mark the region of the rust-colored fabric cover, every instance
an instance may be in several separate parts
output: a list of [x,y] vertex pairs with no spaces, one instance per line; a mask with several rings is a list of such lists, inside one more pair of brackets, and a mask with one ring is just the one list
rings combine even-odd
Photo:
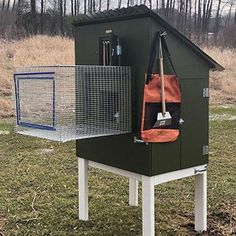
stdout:
[[[151,79],[147,85],[146,83],[144,89],[143,106],[142,119],[141,132],[141,136],[143,141],[148,142],[172,142],[176,140],[178,138],[179,134],[179,129],[177,128],[153,128],[144,130],[145,114],[145,107],[146,103],[161,103],[161,81],[159,75],[160,74],[152,74]],[[166,104],[170,103],[179,105],[181,101],[180,85],[176,75],[164,75],[165,87]],[[146,75],[145,77],[145,82],[146,80]]]

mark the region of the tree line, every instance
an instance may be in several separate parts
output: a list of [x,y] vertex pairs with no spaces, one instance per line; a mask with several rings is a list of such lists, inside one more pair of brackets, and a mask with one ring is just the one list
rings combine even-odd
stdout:
[[2,38],[15,38],[35,34],[43,34],[69,36],[73,35],[71,24],[72,20],[81,14],[88,14],[116,8],[127,7],[137,5],[144,4],[150,8],[188,37],[198,43],[211,44],[231,47],[236,48],[236,0],[3,0],[0,4],[0,34]]

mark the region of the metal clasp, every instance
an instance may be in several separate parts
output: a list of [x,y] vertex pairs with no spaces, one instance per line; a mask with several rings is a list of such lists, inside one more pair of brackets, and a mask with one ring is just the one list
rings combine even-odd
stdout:
[[143,140],[139,139],[135,136],[134,139],[134,143],[137,144],[143,144],[148,145],[148,142],[144,142]]
[[197,168],[194,169],[194,173],[195,175],[198,174],[205,173],[203,172],[207,171],[207,165],[205,166],[201,169],[197,169]]
[[182,125],[184,124],[184,119],[182,118],[179,119],[179,124]]
[[164,31],[160,33],[160,36],[166,36],[168,34],[166,33],[168,32]]

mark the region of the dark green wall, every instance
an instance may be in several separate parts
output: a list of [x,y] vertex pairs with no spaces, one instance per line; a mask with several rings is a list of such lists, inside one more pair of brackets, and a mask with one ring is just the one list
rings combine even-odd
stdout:
[[186,78],[187,79],[195,79],[206,78],[206,80],[209,76],[209,67],[207,63],[207,62],[197,55],[195,51],[184,44],[181,40],[166,29],[164,28],[155,21],[152,19],[150,19],[151,23],[150,25],[151,35],[150,41],[151,41],[153,36],[154,36],[155,32],[162,30],[167,32],[166,40],[169,50],[171,54],[171,57],[177,73],[180,78],[182,79]]
[[[177,141],[172,143],[144,144],[134,144],[133,137],[139,135],[141,120],[142,102],[143,94],[144,76],[147,66],[151,41],[155,32],[161,30],[166,30],[152,19],[147,17],[143,18],[115,22],[81,26],[76,28],[76,64],[99,64],[99,42],[98,38],[105,35],[105,30],[111,30],[120,37],[120,40],[123,47],[123,65],[134,67],[135,71],[134,79],[135,83],[133,87],[134,99],[134,130],[133,134],[104,137],[77,141],[77,156],[124,169],[147,175],[153,175],[207,163],[208,157],[202,155],[202,146],[208,144],[208,99],[202,97],[202,91],[204,87],[208,87],[209,68],[206,62],[195,53],[192,49],[187,47],[179,38],[167,31],[168,35],[166,39],[177,72],[180,80],[183,99],[181,106],[181,117],[186,121],[180,128],[181,134]],[[167,66],[167,70],[170,71]]]
[[[120,41],[123,47],[123,54],[122,59],[123,65],[129,66],[133,66],[135,70],[135,90],[134,88],[135,96],[134,94],[135,100],[134,102],[135,106],[136,114],[141,114],[142,94],[143,94],[144,74],[146,69],[149,51],[149,47],[150,29],[149,30],[150,22],[150,18],[143,18],[119,22],[107,23],[77,27],[76,32],[76,64],[85,64],[95,65],[99,64],[99,42],[98,37],[106,35],[105,30],[112,30],[114,34],[118,35],[120,37]],[[135,125],[140,124],[141,115],[135,115]],[[134,128],[136,131],[140,129],[136,125]]]

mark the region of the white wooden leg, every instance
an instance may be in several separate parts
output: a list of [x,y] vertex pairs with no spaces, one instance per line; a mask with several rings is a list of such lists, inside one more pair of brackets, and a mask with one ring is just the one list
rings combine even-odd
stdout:
[[87,221],[88,219],[88,160],[82,158],[78,158],[78,171],[79,189],[79,219],[82,220]]
[[132,206],[138,206],[138,180],[130,178],[129,179],[129,205]]
[[195,176],[195,230],[199,232],[206,231],[207,229],[207,171],[202,174],[199,174]]
[[144,176],[142,176],[142,235],[145,236],[154,236],[155,234],[155,224],[154,205],[154,186],[152,177]]

